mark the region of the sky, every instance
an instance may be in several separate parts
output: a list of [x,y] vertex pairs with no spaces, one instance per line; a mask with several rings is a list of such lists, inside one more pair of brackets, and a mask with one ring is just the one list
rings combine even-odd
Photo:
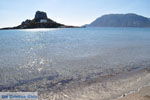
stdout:
[[134,13],[145,16],[150,18],[150,0],[0,0],[0,28],[5,27],[17,26],[17,25],[21,24],[21,22],[26,20],[27,19],[33,19],[36,11],[38,10],[47,12],[48,17],[51,19],[63,24],[70,25],[80,26],[86,24],[88,24],[95,20],[97,18],[105,14],[109,14],[111,13],[115,14],[117,13],[121,14],[121,13],[125,14],[126,13]]

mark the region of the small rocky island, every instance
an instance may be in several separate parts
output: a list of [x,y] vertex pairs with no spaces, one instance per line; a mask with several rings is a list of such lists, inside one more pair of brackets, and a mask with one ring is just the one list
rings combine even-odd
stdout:
[[69,26],[62,24],[56,22],[47,17],[47,16],[46,12],[41,11],[37,11],[35,15],[34,19],[31,20],[27,19],[27,20],[22,22],[21,25],[15,26],[17,27],[13,27],[3,28],[4,29],[26,29],[41,28],[67,28],[72,27],[74,26]]

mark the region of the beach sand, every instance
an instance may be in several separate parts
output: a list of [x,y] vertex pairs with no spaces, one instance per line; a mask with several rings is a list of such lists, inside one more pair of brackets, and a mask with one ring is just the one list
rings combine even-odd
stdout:
[[[122,74],[114,76],[108,76],[102,79],[103,80],[96,78],[95,82],[93,79],[93,82],[84,82],[80,84],[74,84],[74,83],[66,85],[64,89],[59,91],[53,91],[45,93],[40,95],[40,100],[79,100],[150,100],[150,87],[143,88],[140,87],[149,86],[150,79],[150,75],[149,71],[145,69],[145,70],[136,71]],[[135,93],[136,91],[140,89],[141,88],[141,90],[137,93]],[[121,98],[116,98],[119,97]],[[124,95],[125,93],[125,97]],[[133,94],[130,94],[131,93]]]
[[139,92],[138,92],[127,95],[119,99],[116,100],[150,100],[150,86],[142,88]]

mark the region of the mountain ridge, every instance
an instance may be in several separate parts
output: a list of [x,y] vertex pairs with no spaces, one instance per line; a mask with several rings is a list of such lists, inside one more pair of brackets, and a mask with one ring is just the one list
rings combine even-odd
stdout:
[[129,14],[107,14],[102,16],[98,18],[94,21],[88,25],[86,26],[89,27],[150,27],[150,19],[146,17],[132,13],[127,13]]
[[[100,17],[99,17],[95,20],[89,24],[81,26],[82,28],[89,27],[150,27],[150,18],[145,17],[140,15],[138,15],[134,13],[128,13],[126,14],[107,14]],[[0,28],[1,30],[6,29],[26,29],[43,28],[69,28],[78,27],[76,26],[70,26],[59,23],[56,23],[58,22],[51,20],[53,19],[48,18],[46,12],[41,11],[37,11],[34,18],[32,20],[28,19],[22,22],[20,25],[13,27]]]

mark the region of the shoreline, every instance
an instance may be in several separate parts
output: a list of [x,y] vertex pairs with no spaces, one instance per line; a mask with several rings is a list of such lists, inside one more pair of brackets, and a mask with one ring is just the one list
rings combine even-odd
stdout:
[[150,100],[150,86],[146,86],[141,88],[137,91],[133,92],[126,95],[122,95],[124,96],[117,98],[119,99],[113,99],[116,100]]
[[103,100],[122,100],[121,97],[122,96],[127,93],[131,93],[132,95],[131,91],[135,91],[134,92],[140,88],[138,87],[142,87],[147,85],[148,83],[149,85],[150,78],[150,74],[148,69],[143,69],[145,70],[142,70],[124,74],[125,75],[108,76],[106,79],[102,80],[96,79],[98,80],[94,83],[90,83],[92,84],[85,83],[73,85],[70,87],[65,87],[65,89],[57,92],[52,91],[45,93],[41,94],[39,100],[42,100],[43,98],[47,100],[67,100]]
[[[145,68],[143,69],[134,69],[128,72],[119,73],[114,75],[107,75],[95,78],[85,81],[75,81],[71,79],[72,80],[64,80],[56,82],[57,85],[51,90],[45,91],[45,92],[43,91],[39,92],[39,96],[40,96],[39,100],[43,100],[43,98],[46,100],[88,100],[130,100],[135,100],[133,99],[127,99],[130,98],[134,98],[134,96],[129,96],[135,94],[145,87],[150,86],[150,72],[149,68]],[[30,88],[30,85],[33,86],[40,83],[40,81],[38,82],[36,82],[33,84],[26,84],[20,87],[18,87],[19,90],[23,88],[27,88],[29,86]],[[66,82],[66,84],[62,83],[65,82]],[[144,100],[148,100],[146,99],[141,99]],[[58,89],[55,91],[53,90]],[[137,100],[139,99],[134,99]],[[138,94],[137,96],[139,96]],[[42,83],[42,80],[41,81]],[[17,90],[17,87],[16,88]]]

